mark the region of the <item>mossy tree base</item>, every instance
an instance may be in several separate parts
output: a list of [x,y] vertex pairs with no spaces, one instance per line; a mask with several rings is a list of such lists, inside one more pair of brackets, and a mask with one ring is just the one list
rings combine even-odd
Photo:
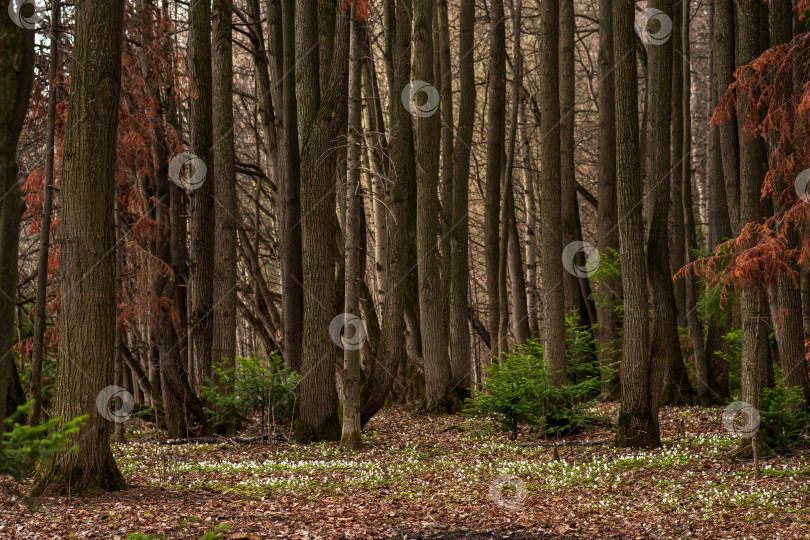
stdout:
[[78,465],[61,464],[56,462],[52,463],[36,482],[31,492],[31,496],[66,496],[80,494],[93,496],[108,492],[124,490],[128,487],[112,456],[108,455],[100,468],[91,468]]
[[361,434],[359,430],[343,434],[340,441],[340,448],[344,450],[359,450],[363,447],[362,441]]

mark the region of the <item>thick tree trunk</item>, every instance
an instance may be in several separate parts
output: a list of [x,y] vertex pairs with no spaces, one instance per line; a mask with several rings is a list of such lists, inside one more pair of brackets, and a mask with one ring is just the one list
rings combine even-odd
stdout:
[[53,193],[53,180],[55,144],[55,124],[59,54],[58,35],[60,20],[60,0],[53,0],[51,14],[50,54],[49,59],[49,89],[46,126],[46,150],[40,237],[39,256],[37,266],[37,291],[33,337],[30,385],[30,397],[34,402],[28,424],[34,426],[39,423],[42,404],[41,387],[41,376],[44,357],[44,337],[46,325],[47,306],[48,262]]
[[[647,125],[646,177],[652,196],[652,203],[647,246],[647,267],[651,286],[652,304],[651,364],[649,385],[651,403],[657,399],[657,382],[652,378],[664,376],[667,382],[664,403],[681,403],[688,386],[679,344],[677,321],[677,309],[674,294],[669,257],[669,227],[668,220],[671,186],[670,163],[671,80],[672,74],[672,40],[668,39],[664,44],[651,44],[648,49]],[[672,0],[662,0],[653,6],[668,15],[672,15]],[[658,373],[659,366],[665,373]],[[676,211],[681,211],[679,203]]]
[[485,202],[484,219],[484,240],[490,332],[494,338],[491,350],[493,358],[497,358],[501,350],[502,338],[498,332],[500,321],[499,281],[500,265],[500,232],[499,221],[501,202],[501,178],[503,170],[505,127],[506,89],[506,50],[504,5],[502,0],[491,0],[489,11],[489,60],[487,126]]
[[[237,278],[236,274],[237,212],[233,103],[232,19],[233,9],[232,0],[214,0],[212,13],[213,23],[213,131],[216,142],[214,149],[214,166],[217,173],[217,181],[215,187],[215,234],[212,359],[215,366],[222,368],[233,368],[236,364],[236,296]],[[232,390],[218,378],[213,377],[221,390],[228,391]]]
[[[619,237],[616,189],[616,128],[614,98],[615,94],[614,73],[612,5],[613,0],[599,0],[599,78],[598,99],[599,145],[598,168],[597,247],[602,256],[610,255],[610,250],[619,250]],[[619,316],[612,306],[621,296],[621,282],[602,278],[597,281],[597,294],[600,300],[597,304],[597,328],[596,337],[599,348],[599,360],[601,372],[601,390],[604,397],[618,396],[619,382],[618,375],[613,365],[617,361],[619,330]]]
[[619,223],[620,250],[624,299],[623,355],[621,370],[621,402],[616,443],[620,447],[660,447],[657,395],[653,393],[650,383],[653,376],[653,368],[649,351],[649,330],[647,280],[640,277],[645,275],[642,211],[642,195],[639,160],[638,103],[633,4],[615,0],[613,4],[614,58],[620,59],[614,69],[615,87],[616,150],[618,212],[622,219]]
[[[439,203],[438,199],[439,175],[439,149],[441,133],[441,120],[437,110],[418,114],[415,120],[416,177],[418,190],[417,201],[417,246],[420,320],[425,382],[425,409],[431,411],[448,411],[453,409],[448,401],[450,385],[450,369],[443,304],[441,295],[440,256],[437,244],[439,236]],[[431,23],[435,14],[434,3],[429,0],[415,0],[414,5],[414,59],[413,79],[428,83],[434,90],[434,53]],[[421,98],[432,99],[423,91],[413,98],[418,104]]]
[[88,421],[74,438],[80,452],[58,455],[44,468],[33,491],[34,495],[46,494],[95,493],[126,488],[125,482],[117,467],[109,446],[113,423],[102,415],[96,402],[101,391],[113,382],[116,322],[115,281],[115,237],[114,216],[116,152],[124,4],[122,0],[83,0],[76,4],[76,34],[74,70],[72,74],[71,99],[66,128],[65,155],[61,185],[61,237],[62,301],[60,346],[54,397],[54,416],[71,419],[84,414],[89,415]]
[[475,0],[461,0],[459,18],[459,62],[460,94],[457,138],[454,150],[453,177],[453,215],[451,231],[450,321],[451,373],[455,391],[462,399],[468,395],[471,382],[470,334],[468,320],[469,265],[468,211],[469,180],[471,147],[474,125],[476,97],[473,50],[474,46]]
[[338,148],[346,143],[339,141],[346,127],[349,16],[340,12],[336,2],[323,5],[313,0],[297,4],[295,13],[296,43],[296,91],[298,98],[298,120],[301,155],[301,194],[303,270],[304,306],[301,375],[301,412],[296,424],[295,438],[301,442],[340,439],[340,431],[337,412],[337,394],[335,384],[335,347],[328,330],[335,315],[336,293],[335,282],[338,250],[335,241],[338,226],[334,209],[336,204],[335,192]]
[[541,4],[541,44],[539,105],[543,112],[541,136],[541,184],[542,276],[543,331],[545,363],[554,383],[559,386],[567,383],[565,340],[565,327],[563,293],[562,235],[561,218],[561,159],[559,73],[558,45],[559,41],[559,2],[552,1]]
[[194,370],[192,383],[197,392],[211,375],[212,356],[213,320],[212,313],[213,299],[215,212],[215,177],[212,94],[211,7],[208,1],[190,3],[189,11],[189,31],[188,56],[192,90],[190,102],[189,121],[193,153],[203,162],[207,170],[202,185],[190,193],[190,232],[189,283],[190,301],[189,328],[193,348],[191,365]]

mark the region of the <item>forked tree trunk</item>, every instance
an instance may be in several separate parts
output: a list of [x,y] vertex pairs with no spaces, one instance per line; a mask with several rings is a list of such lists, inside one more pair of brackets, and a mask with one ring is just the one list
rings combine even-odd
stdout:
[[90,417],[74,439],[80,451],[57,456],[43,468],[33,491],[33,495],[93,493],[123,489],[126,485],[110,450],[110,437],[114,423],[101,414],[109,415],[107,402],[97,406],[97,399],[103,389],[113,383],[116,318],[115,285],[115,234],[114,219],[116,148],[120,86],[124,2],[120,0],[84,0],[76,4],[76,36],[74,70],[72,74],[71,100],[66,127],[65,154],[61,186],[61,238],[62,300],[60,346],[54,395],[54,416],[70,419],[86,414]]

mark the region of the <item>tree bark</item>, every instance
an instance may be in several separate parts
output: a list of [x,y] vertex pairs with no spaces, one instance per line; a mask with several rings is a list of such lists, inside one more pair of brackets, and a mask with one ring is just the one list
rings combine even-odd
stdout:
[[648,292],[644,257],[642,210],[642,195],[639,160],[638,93],[633,22],[634,18],[633,4],[615,0],[613,4],[614,58],[620,59],[614,69],[615,87],[616,154],[618,213],[622,218],[619,224],[620,253],[622,268],[622,283],[624,295],[623,356],[621,370],[621,406],[615,443],[620,447],[660,447],[657,395],[653,393],[650,383],[653,376],[653,367],[649,351]]
[[539,105],[543,112],[541,145],[541,176],[542,256],[542,291],[544,351],[546,367],[555,385],[560,386],[567,382],[566,366],[564,304],[563,299],[563,284],[561,209],[561,160],[559,70],[558,48],[559,40],[559,2],[552,1],[541,4],[540,75]]
[[46,150],[42,210],[40,225],[40,236],[39,257],[37,265],[37,291],[33,337],[30,385],[30,397],[34,402],[28,424],[33,426],[39,423],[42,404],[41,387],[41,375],[44,356],[44,336],[46,327],[48,270],[48,259],[50,244],[50,230],[52,213],[54,156],[55,150],[55,124],[59,58],[58,35],[60,20],[60,0],[52,0],[49,69],[48,75],[49,83],[46,128]]
[[82,0],[76,4],[76,28],[70,104],[66,128],[65,155],[61,185],[61,237],[62,301],[60,347],[54,396],[54,415],[66,419],[89,414],[87,422],[74,437],[80,452],[56,456],[42,471],[32,495],[92,493],[117,490],[127,487],[117,467],[109,446],[113,423],[102,416],[96,402],[101,390],[112,384],[116,326],[115,277],[115,236],[114,217],[116,148],[120,86],[124,2],[120,0]]
[[[348,134],[345,235],[344,233],[345,274],[344,307],[345,313],[359,316],[360,301],[362,253],[360,232],[362,205],[362,199],[360,191],[362,123],[361,100],[362,75],[361,42],[359,24],[356,17],[356,4],[351,11],[348,104]],[[362,446],[360,416],[361,412],[360,389],[361,378],[360,349],[353,347],[344,348],[343,360],[345,373],[343,384],[344,399],[342,432],[340,444],[341,448],[355,450]]]
[[519,105],[519,120],[520,124],[519,133],[520,138],[519,149],[522,166],[522,176],[524,188],[524,200],[526,216],[526,223],[524,233],[524,240],[526,263],[526,299],[529,329],[531,334],[539,336],[539,327],[537,317],[539,307],[539,297],[537,289],[537,257],[536,253],[537,243],[536,235],[538,222],[536,196],[537,183],[536,174],[537,169],[532,155],[532,151],[529,141],[529,136],[525,110],[525,98],[522,94]]
[[212,309],[213,305],[214,254],[215,214],[215,167],[213,151],[213,98],[211,36],[211,6],[208,1],[191,2],[189,9],[189,31],[188,58],[192,89],[190,101],[189,121],[193,153],[205,164],[207,173],[202,185],[190,193],[190,226],[189,281],[190,303],[189,326],[193,348],[192,359],[194,389],[198,391],[211,376],[213,325]]
[[[609,256],[612,250],[619,250],[619,237],[616,188],[616,126],[614,102],[615,92],[614,74],[612,0],[599,0],[599,77],[598,100],[599,150],[597,169],[598,180],[597,233],[597,249],[602,256]],[[601,373],[601,389],[603,396],[607,398],[618,395],[619,379],[612,365],[617,361],[619,332],[619,317],[612,304],[622,297],[621,282],[602,277],[597,280],[597,294],[600,300],[597,304],[597,328],[596,337],[599,350],[598,354]]]
[[301,411],[295,427],[295,438],[300,442],[340,439],[335,381],[335,348],[328,331],[337,304],[335,283],[338,252],[334,234],[337,230],[335,189],[336,153],[342,144],[339,139],[345,131],[347,110],[347,79],[349,34],[348,15],[340,12],[336,2],[322,3],[311,1],[297,3],[295,15],[296,41],[296,91],[298,98],[298,119],[301,159],[301,196],[304,306],[301,375]]
[[[415,136],[417,195],[417,246],[419,297],[419,308],[425,381],[425,409],[429,411],[451,411],[453,406],[448,402],[450,385],[450,369],[445,322],[443,316],[443,303],[441,295],[440,253],[437,245],[440,231],[438,191],[439,183],[439,147],[441,139],[441,128],[440,115],[435,111],[419,114],[415,120]],[[426,82],[434,89],[434,50],[431,23],[436,11],[432,0],[414,0],[414,31],[413,76],[415,80]],[[426,93],[422,92],[422,96],[429,99]]]
[[[232,0],[214,0],[212,9],[213,29],[213,64],[212,68],[213,86],[213,131],[216,142],[214,149],[214,167],[217,172],[217,181],[215,185],[215,227],[212,360],[217,367],[226,369],[236,367],[236,246],[237,242],[238,210],[236,189],[233,101],[232,21],[233,9]],[[215,383],[224,391],[232,391],[231,387],[214,375]]]
[[[713,39],[714,64],[715,74],[719,91],[722,94],[734,80],[733,75],[735,68],[735,22],[734,5],[732,0],[715,0],[715,20]],[[741,230],[740,215],[740,182],[739,143],[738,139],[736,117],[732,116],[724,120],[718,127],[720,138],[720,151],[723,167],[729,218],[732,232],[736,235]]]
[[506,50],[504,5],[502,0],[491,0],[489,11],[489,58],[487,126],[485,201],[484,247],[485,253],[490,332],[494,336],[491,352],[493,358],[497,359],[501,348],[503,336],[499,336],[500,312],[499,290],[500,244],[499,240],[500,234],[499,220],[501,201],[501,176],[503,172],[503,162],[505,131],[506,83]]
[[459,16],[459,64],[460,94],[457,137],[454,150],[453,175],[453,217],[451,231],[450,321],[450,341],[452,382],[457,395],[462,399],[468,396],[471,383],[470,333],[468,319],[469,266],[468,207],[470,160],[475,114],[476,96],[474,66],[474,30],[475,0],[461,0]]

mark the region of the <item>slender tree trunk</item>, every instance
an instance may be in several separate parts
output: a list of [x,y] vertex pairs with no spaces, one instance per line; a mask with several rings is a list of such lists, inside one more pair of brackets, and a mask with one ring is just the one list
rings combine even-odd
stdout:
[[537,169],[532,155],[532,151],[529,141],[529,136],[525,110],[525,99],[522,94],[519,104],[519,120],[520,124],[519,133],[520,140],[519,149],[522,165],[522,174],[524,189],[524,200],[526,215],[526,224],[524,234],[524,240],[526,263],[526,299],[529,329],[531,334],[539,336],[539,329],[537,315],[539,308],[539,297],[537,289],[537,275],[536,234],[538,220],[537,216],[536,189],[537,184],[536,175]]
[[438,61],[437,66],[437,82],[440,86],[441,108],[441,205],[441,288],[442,320],[445,326],[445,336],[449,340],[450,324],[450,311],[451,239],[451,231],[453,219],[453,154],[454,136],[453,93],[452,80],[453,66],[451,58],[447,0],[438,0],[436,4],[437,10],[436,28]]
[[[715,0],[715,10],[713,42],[715,76],[720,94],[724,93],[733,80],[733,75],[735,68],[735,20],[734,5],[732,0]],[[721,123],[718,128],[720,137],[720,151],[723,167],[729,218],[733,234],[738,234],[741,229],[740,216],[740,179],[739,145],[736,118],[732,116]]]
[[542,289],[544,354],[546,366],[555,384],[561,386],[567,382],[566,366],[564,304],[563,299],[563,282],[561,208],[561,160],[559,70],[558,46],[559,40],[559,2],[553,1],[541,4],[541,42],[539,106],[543,112],[541,142],[541,172],[542,260]]
[[16,161],[17,145],[27,110],[33,78],[34,52],[34,32],[30,30],[20,30],[9,15],[0,22],[0,67],[0,121],[0,188],[2,195],[0,202],[0,451],[6,416],[14,412],[11,408],[18,400],[14,398],[19,385],[16,367],[13,360],[14,332],[17,288],[20,221],[22,212],[22,200],[17,178],[18,169]]
[[60,0],[52,0],[49,69],[49,89],[46,126],[46,152],[40,236],[39,257],[37,265],[37,293],[35,309],[30,385],[30,397],[34,402],[28,424],[34,426],[39,423],[42,404],[41,387],[41,376],[44,357],[44,337],[46,326],[47,304],[48,264],[53,193],[53,167],[55,148],[55,123],[59,58],[58,35],[60,20]]
[[499,283],[500,237],[499,217],[501,202],[501,176],[503,172],[503,164],[505,129],[506,83],[506,52],[504,4],[502,0],[491,0],[489,11],[489,60],[487,125],[485,204],[484,244],[486,267],[488,303],[489,307],[489,326],[493,339],[491,351],[493,358],[497,358],[501,349],[501,338],[498,334],[500,319]]
[[[579,211],[576,188],[574,149],[575,104],[574,55],[575,29],[574,2],[570,0],[559,0],[560,5],[559,78],[560,105],[561,171],[562,247],[581,240],[581,232],[579,222]],[[579,277],[565,270],[562,274],[563,280],[564,310],[568,317],[580,308],[580,290]],[[575,263],[582,268],[585,264],[584,252],[578,251]],[[579,312],[577,323],[585,319],[585,314]]]
[[190,272],[189,285],[191,309],[189,320],[189,328],[193,350],[192,357],[195,370],[194,386],[197,391],[211,375],[212,355],[213,319],[212,315],[213,301],[215,213],[215,166],[213,150],[214,145],[213,132],[211,25],[212,16],[210,2],[200,1],[189,4],[189,33],[188,53],[192,90],[190,101],[189,121],[193,153],[203,162],[207,170],[201,186],[190,193],[190,253],[189,262]]
[[[597,248],[602,256],[610,255],[610,250],[619,250],[619,237],[616,190],[616,126],[614,102],[615,91],[614,74],[612,0],[599,0],[599,82],[598,95],[599,135],[598,178],[597,235]],[[597,294],[600,300],[597,304],[597,319],[598,323],[596,335],[601,374],[601,392],[607,398],[619,395],[618,375],[613,365],[618,359],[619,317],[612,305],[621,297],[621,282],[601,277],[597,282]]]
[[396,96],[411,83],[410,57],[411,33],[411,2],[397,1],[386,8],[390,22],[387,26],[391,40],[392,78],[390,88],[395,89],[394,96],[390,101],[390,165],[391,177],[386,187],[388,246],[388,283],[383,302],[382,329],[377,361],[371,365],[362,394],[364,403],[361,418],[363,425],[380,409],[391,390],[395,376],[400,368],[405,353],[405,322],[404,317],[407,289],[405,281],[412,268],[408,263],[408,217],[412,203],[410,195],[415,178],[414,145],[411,113]]
[[649,352],[649,332],[647,280],[639,278],[646,275],[644,251],[642,211],[642,195],[639,158],[638,103],[633,4],[615,0],[613,4],[614,58],[620,59],[616,64],[614,72],[615,88],[616,156],[618,215],[622,216],[619,226],[620,250],[624,299],[623,344],[623,356],[621,370],[621,403],[616,441],[618,447],[660,447],[657,395],[651,393],[652,364]]
[[[674,0],[672,19],[673,30],[671,38],[673,52],[672,56],[671,95],[671,132],[672,136],[671,169],[671,209],[672,223],[671,246],[671,274],[674,275],[685,263],[686,242],[685,237],[682,186],[681,180],[685,170],[691,166],[690,160],[685,158],[684,135],[684,65],[685,48],[689,44],[683,42],[683,5],[688,5],[689,0]],[[677,307],[677,323],[680,328],[687,328],[685,303],[686,293],[684,280],[675,280],[673,284],[675,303]]]
[[[769,364],[769,307],[766,293],[752,286],[748,286],[739,291],[742,331],[741,390],[742,400],[754,407],[759,407],[762,390],[767,383]],[[747,114],[756,114],[748,111],[747,102],[749,96],[741,92],[737,94],[740,159],[740,202],[738,235],[745,224],[759,221],[768,214],[761,198],[761,186],[765,175],[764,164],[765,157],[763,141],[757,135],[748,133],[742,129]],[[742,66],[756,59],[761,52],[759,25],[759,3],[754,0],[738,0],[735,4],[737,62]]]
[[[362,78],[361,39],[355,4],[351,11],[351,25],[349,66],[348,139],[345,231],[344,237],[345,267],[345,290],[344,305],[345,313],[359,316],[360,302],[362,253],[360,231],[361,213],[363,209],[360,189],[362,124],[361,97]],[[353,347],[349,347],[344,350],[344,368],[345,372],[343,388],[344,398],[342,431],[340,448],[355,450],[362,446],[360,416],[361,412],[360,387],[362,373],[360,362],[360,349]]]
[[102,416],[97,403],[101,391],[113,382],[116,323],[115,280],[115,237],[114,216],[116,151],[123,29],[123,0],[83,0],[76,5],[76,26],[70,107],[66,126],[65,155],[61,185],[61,239],[62,301],[60,346],[54,397],[54,415],[68,420],[86,414],[90,418],[74,438],[80,452],[56,456],[43,470],[33,491],[33,495],[93,493],[123,489],[126,485],[110,450],[110,437],[114,423]]
[[470,160],[474,124],[476,97],[474,66],[474,30],[475,0],[461,0],[459,16],[459,62],[460,94],[457,137],[454,151],[453,174],[453,217],[451,231],[450,321],[450,342],[452,379],[456,392],[462,399],[468,396],[471,383],[470,335],[468,317],[469,266],[468,207]]
[[[683,148],[686,159],[681,181],[686,245],[685,262],[693,262],[692,252],[699,248],[698,244],[692,198],[692,178],[691,155],[692,151],[691,80],[691,37],[689,20],[690,12],[690,0],[682,0],[682,37],[684,61],[682,62],[683,76]],[[697,302],[699,297],[698,290],[698,280],[694,275],[685,280],[685,300],[686,318],[693,350],[697,395],[702,403],[707,403],[709,394],[708,377],[708,369],[705,352],[703,324],[699,317]]]
[[[437,195],[439,184],[439,147],[441,139],[441,124],[440,117],[435,110],[430,114],[426,113],[419,114],[415,120],[415,139],[417,187],[417,246],[420,318],[425,382],[425,410],[440,411],[452,410],[447,400],[450,386],[450,369],[445,322],[443,318],[443,304],[441,294],[440,255],[437,243],[439,236],[439,203]],[[413,79],[426,82],[435,89],[433,37],[431,23],[436,11],[432,0],[414,0],[414,59]],[[424,99],[431,99],[423,92]]]
[[[223,368],[233,368],[236,364],[236,295],[237,277],[236,273],[237,213],[233,103],[232,19],[233,9],[232,0],[214,0],[212,13],[213,25],[213,131],[216,142],[214,149],[214,166],[217,173],[217,181],[215,187],[215,222],[213,330],[212,351],[214,365]],[[231,390],[224,382],[215,377],[222,390]]]

